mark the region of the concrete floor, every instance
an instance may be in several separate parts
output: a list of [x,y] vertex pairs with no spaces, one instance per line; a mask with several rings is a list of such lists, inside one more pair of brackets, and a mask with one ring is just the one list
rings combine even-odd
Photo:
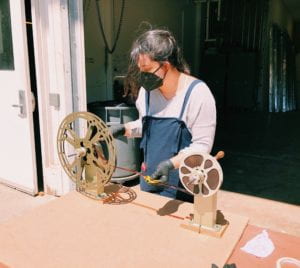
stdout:
[[241,216],[245,216],[249,218],[249,224],[264,228],[283,233],[295,236],[300,237],[300,207],[298,206],[276,201],[258,197],[221,190],[218,196],[218,209],[224,211],[233,213]]
[[215,142],[213,150],[213,155],[219,150],[225,150],[225,158],[220,161],[224,175],[223,190],[284,202],[289,204],[300,205],[300,129],[299,125],[300,111],[281,113],[241,112],[218,112],[218,122]]
[[0,183],[0,223],[10,220],[16,217],[16,216],[20,216],[30,211],[36,207],[40,206],[50,201],[55,199],[56,197],[48,195],[32,197],[32,196],[9,187]]

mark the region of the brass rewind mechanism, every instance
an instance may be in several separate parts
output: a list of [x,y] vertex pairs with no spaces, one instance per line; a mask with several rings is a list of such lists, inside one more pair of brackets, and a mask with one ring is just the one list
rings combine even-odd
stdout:
[[[57,147],[59,159],[64,170],[71,180],[75,182],[77,191],[85,195],[94,199],[101,199],[106,203],[115,204],[126,203],[135,199],[136,194],[128,188],[124,187],[116,191],[112,194],[106,194],[110,191],[104,191],[105,187],[114,185],[108,185],[115,169],[116,168],[127,170],[127,168],[116,166],[116,150],[113,136],[105,123],[97,115],[87,112],[77,112],[68,115],[60,124],[57,136]],[[179,176],[184,189],[165,183],[161,183],[142,173],[137,171],[130,170],[141,176],[151,185],[159,183],[161,186],[174,188],[194,196],[194,213],[188,224],[182,224],[183,227],[198,232],[206,232],[216,236],[220,237],[226,228],[228,224],[219,224],[217,218],[217,193],[221,186],[223,181],[223,172],[217,160],[223,157],[224,153],[221,151],[214,157],[206,153],[191,153],[186,155],[179,168]]]
[[223,221],[221,224],[217,217],[217,193],[221,186],[223,181],[223,174],[222,169],[217,160],[224,157],[224,152],[221,151],[214,157],[206,153],[191,153],[185,156],[179,168],[180,179],[185,189],[190,193],[194,195],[194,212],[188,224],[182,224],[182,227],[201,233],[204,233],[218,237],[221,237],[228,225],[228,223]]
[[64,170],[71,180],[75,182],[77,191],[91,198],[98,199],[105,198],[104,187],[110,180],[115,169],[116,155],[114,140],[106,124],[96,115],[88,112],[77,112],[68,115],[60,124],[57,136],[57,147],[59,159]]

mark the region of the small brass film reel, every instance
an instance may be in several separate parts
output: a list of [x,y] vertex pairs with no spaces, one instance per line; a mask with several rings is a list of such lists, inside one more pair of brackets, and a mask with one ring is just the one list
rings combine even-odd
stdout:
[[223,157],[224,153],[220,152],[214,157],[206,153],[191,153],[186,155],[182,161],[179,170],[180,180],[186,190],[190,193],[194,195],[194,211],[191,215],[190,222],[187,224],[181,224],[184,228],[195,231],[199,233],[204,233],[215,236],[220,238],[228,225],[220,224],[217,218],[217,193],[221,186],[223,181],[223,174],[222,169],[217,160],[217,158]]
[[189,153],[182,161],[179,170],[180,179],[185,189],[189,192],[194,195],[200,195],[203,197],[209,197],[215,194],[220,188],[222,184],[223,180],[223,174],[222,169],[215,157],[212,156],[206,153]]

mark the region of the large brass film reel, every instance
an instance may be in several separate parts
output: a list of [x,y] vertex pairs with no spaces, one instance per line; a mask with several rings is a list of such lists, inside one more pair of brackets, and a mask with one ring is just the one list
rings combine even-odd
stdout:
[[199,195],[199,194],[203,197],[208,197],[214,195],[220,188],[222,184],[223,180],[223,174],[222,169],[215,157],[212,156],[206,153],[189,153],[183,160],[180,165],[179,170],[180,179],[183,185],[187,191],[194,195]]
[[60,124],[57,136],[57,147],[59,159],[64,170],[70,178],[70,179],[76,183],[77,190],[87,196],[97,199],[103,197],[104,193],[104,185],[109,182],[115,169],[116,155],[114,140],[107,126],[100,118],[93,114],[88,112],[77,112],[68,115]]

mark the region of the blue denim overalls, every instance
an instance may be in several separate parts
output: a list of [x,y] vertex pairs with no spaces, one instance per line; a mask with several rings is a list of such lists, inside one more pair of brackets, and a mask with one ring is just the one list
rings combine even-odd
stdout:
[[[191,93],[196,84],[203,82],[200,80],[194,80],[190,85],[186,93],[179,117],[154,117],[149,114],[150,94],[148,91],[146,94],[146,115],[142,118],[143,126],[143,134],[141,144],[141,148],[143,149],[144,157],[144,161],[143,165],[147,168],[143,170],[145,174],[151,176],[161,161],[169,159],[178,153],[182,149],[190,145],[192,138],[192,136],[182,118],[187,103]],[[143,178],[140,178],[140,184],[141,190],[154,193],[176,199],[192,202],[193,198],[192,196],[170,188],[158,186],[154,186],[147,184]],[[180,182],[178,169],[170,170],[168,184],[184,188]]]

